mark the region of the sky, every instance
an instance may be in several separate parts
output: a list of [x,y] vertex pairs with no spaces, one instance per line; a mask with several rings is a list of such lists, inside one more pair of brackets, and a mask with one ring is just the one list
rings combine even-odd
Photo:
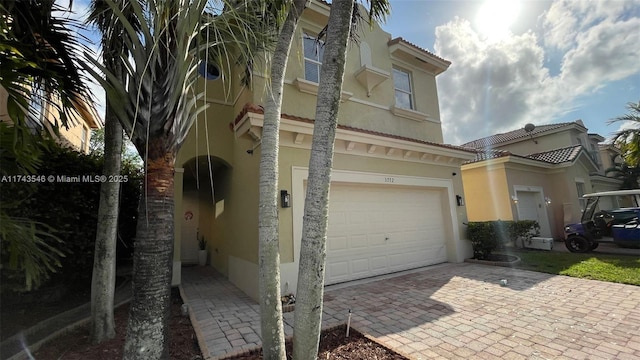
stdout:
[[[449,69],[437,77],[441,118],[445,143],[460,145],[471,140],[524,127],[528,122],[537,125],[582,120],[589,131],[607,137],[627,124],[608,124],[608,120],[628,113],[627,103],[640,101],[640,0],[487,0],[483,1],[455,0],[390,0],[392,14],[382,26],[393,37],[399,36],[451,62]],[[85,14],[89,0],[75,0],[74,4],[74,18]],[[92,87],[99,103],[104,105],[104,95],[94,83]],[[98,53],[97,46],[89,46]],[[96,41],[95,34],[88,35]]]
[[483,1],[407,0],[391,0],[392,13],[382,27],[394,37],[399,36],[451,62],[449,69],[437,77],[438,92],[445,143],[459,144],[487,136],[518,129],[529,123],[536,125],[582,120],[589,131],[607,137],[624,125],[619,123],[608,125],[608,120],[628,113],[627,103],[640,101],[640,0],[577,1],[563,0],[546,1],[492,0]]

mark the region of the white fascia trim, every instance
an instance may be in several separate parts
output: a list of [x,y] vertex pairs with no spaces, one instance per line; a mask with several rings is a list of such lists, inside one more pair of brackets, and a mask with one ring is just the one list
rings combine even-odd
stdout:
[[[459,150],[424,144],[372,134],[363,133],[355,131],[342,129],[336,129],[336,140],[341,140],[350,141],[383,147],[390,147],[410,151],[457,158],[463,160],[470,160],[474,158],[474,154]],[[280,130],[295,133],[301,133],[312,136],[314,124],[283,118],[281,120]],[[235,125],[235,130],[256,126],[257,127],[263,127],[263,114],[247,113],[243,119]],[[287,146],[283,144],[280,146]]]

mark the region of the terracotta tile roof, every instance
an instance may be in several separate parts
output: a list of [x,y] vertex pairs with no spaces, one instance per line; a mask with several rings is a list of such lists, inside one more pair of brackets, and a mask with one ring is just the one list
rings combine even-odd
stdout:
[[493,149],[475,149],[476,157],[474,160],[467,162],[467,164],[477,162],[509,156],[518,157],[518,158],[534,160],[549,164],[559,164],[574,161],[579,155],[583,148],[579,145],[574,145],[572,146],[523,156],[514,154],[508,151]]
[[397,37],[388,41],[387,45],[389,46],[394,45],[399,43],[403,43],[417,50],[437,59],[446,63],[450,65],[452,63],[451,62],[443,58],[438,56],[431,52],[415,44],[408,41],[401,37]]
[[583,126],[576,122],[568,122],[566,123],[562,123],[536,126],[534,130],[529,133],[524,130],[523,128],[504,133],[493,135],[483,138],[471,141],[462,145],[464,147],[479,149],[488,148],[514,140],[521,139],[564,127],[574,125]]
[[575,145],[568,147],[562,148],[549,151],[531,154],[524,157],[528,158],[541,161],[553,164],[558,164],[566,162],[570,162],[576,159],[580,153],[582,149],[582,145]]
[[[439,147],[471,153],[477,152],[474,150],[454,145],[437,143],[390,134],[364,129],[338,124],[336,128],[340,129],[362,133],[411,142]],[[232,131],[234,126],[240,122],[244,116],[248,113],[264,114],[264,109],[262,106],[250,103],[247,103],[236,117],[234,121],[228,125]],[[282,113],[281,118],[313,124],[314,120],[293,115],[286,114]]]

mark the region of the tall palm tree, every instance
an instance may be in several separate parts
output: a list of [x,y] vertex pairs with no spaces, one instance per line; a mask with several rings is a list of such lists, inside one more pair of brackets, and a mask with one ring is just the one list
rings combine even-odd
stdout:
[[636,103],[631,102],[627,104],[628,113],[622,116],[613,119],[609,121],[609,124],[620,122],[628,122],[629,128],[624,129],[619,131],[614,134],[613,142],[618,144],[623,152],[623,156],[627,164],[632,167],[640,167],[640,101]]
[[261,141],[261,153],[259,183],[260,188],[259,209],[259,281],[262,343],[264,359],[286,359],[282,311],[282,304],[280,300],[280,269],[278,223],[278,196],[277,191],[278,185],[279,129],[284,82],[284,78],[292,42],[298,21],[305,7],[307,0],[294,0],[292,4],[288,4],[289,11],[281,30],[271,59],[270,83],[267,89],[267,94],[264,106],[264,117]]
[[[116,253],[116,247],[120,201],[120,184],[116,182],[103,182],[101,185],[92,277],[91,296],[91,316],[90,339],[91,343],[99,343],[115,337],[114,309]],[[94,24],[100,32],[104,66],[119,82],[124,82],[126,77],[119,59],[127,56],[123,38],[125,31],[119,22],[112,23],[109,14],[110,7],[104,0],[94,0],[91,5],[88,21]],[[123,129],[113,112],[112,103],[108,97],[105,111],[104,150],[103,174],[108,176],[120,174],[122,165]],[[119,5],[130,24],[138,31],[140,27],[131,11],[131,7],[126,5],[129,1],[118,0]]]
[[[331,8],[326,31],[326,38],[323,62],[318,91],[306,196],[305,202],[298,278],[296,310],[294,324],[293,359],[316,359],[320,335],[322,315],[328,217],[330,179],[333,160],[335,138],[346,59],[348,41],[357,22],[359,13],[354,0],[334,0],[331,4]],[[383,18],[391,11],[387,0],[370,0],[369,22],[376,18]]]
[[[138,223],[134,254],[133,281],[133,299],[131,303],[124,354],[124,359],[166,359],[168,346],[167,338],[173,250],[174,172],[176,155],[198,113],[204,109],[199,100],[204,96],[196,90],[197,70],[200,55],[205,52],[226,71],[237,63],[247,63],[253,54],[252,50],[265,44],[265,39],[270,33],[264,29],[256,30],[262,23],[256,13],[261,7],[259,2],[248,2],[197,0],[150,0],[141,4],[135,1],[128,4],[141,26],[138,32],[129,22],[119,2],[106,0],[113,15],[111,23],[120,22],[126,31],[123,39],[130,57],[121,59],[126,73],[124,82],[96,61],[92,61],[107,77],[103,79],[97,71],[92,72],[105,88],[115,114],[144,161],[145,169],[143,196],[140,202]],[[199,38],[206,31],[208,40],[200,43]],[[212,2],[220,6],[217,10],[207,8]]]
[[608,176],[610,173],[615,178],[622,181],[620,188],[622,190],[636,189],[640,188],[640,166],[630,166],[624,159],[622,162],[616,161],[617,155],[612,157],[613,166],[605,170],[605,172]]

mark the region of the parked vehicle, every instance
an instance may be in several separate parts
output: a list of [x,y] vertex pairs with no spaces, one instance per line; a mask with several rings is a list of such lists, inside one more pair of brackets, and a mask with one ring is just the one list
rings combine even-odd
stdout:
[[565,225],[565,244],[569,251],[581,253],[590,251],[598,247],[599,243],[610,242],[627,247],[640,247],[640,189],[634,190],[624,190],[603,192],[587,194],[582,197],[587,200],[580,223]]

